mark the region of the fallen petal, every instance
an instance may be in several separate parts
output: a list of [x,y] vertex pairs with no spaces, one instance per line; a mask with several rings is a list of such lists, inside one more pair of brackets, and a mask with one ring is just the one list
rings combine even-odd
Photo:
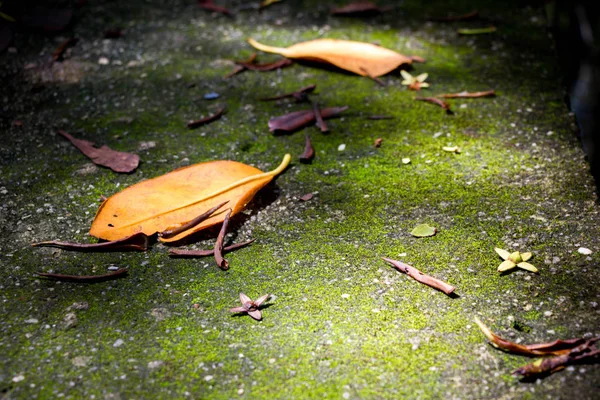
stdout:
[[504,260],[506,260],[510,257],[510,253],[507,251],[499,248],[495,248],[496,253]]
[[256,310],[252,311],[248,311],[248,315],[249,315],[256,320],[260,320],[262,319],[262,315],[260,311],[261,310]]
[[533,265],[526,262],[520,262],[520,263],[516,265],[520,268],[527,270],[531,272],[538,273],[538,269],[534,266]]
[[504,272],[509,270],[515,267],[517,265],[511,261],[507,260],[503,262],[502,262],[498,268],[497,271],[500,272]]

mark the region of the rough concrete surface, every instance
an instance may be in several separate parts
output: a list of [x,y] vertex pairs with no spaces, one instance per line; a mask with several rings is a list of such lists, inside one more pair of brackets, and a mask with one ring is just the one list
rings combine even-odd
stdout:
[[[542,7],[515,4],[490,5],[485,2],[398,2],[393,10],[367,19],[329,17],[326,3],[282,1],[260,12],[241,1],[219,1],[238,13],[232,18],[203,11],[192,1],[88,2],[78,9],[72,29],[51,38],[22,31],[15,38],[16,52],[0,54],[0,273],[0,397],[11,399],[51,398],[98,399],[177,398],[483,399],[595,398],[600,388],[600,365],[575,365],[531,384],[518,381],[510,372],[534,360],[493,349],[472,321],[477,315],[496,332],[521,344],[600,335],[599,207],[572,115],[568,111]],[[143,253],[80,253],[29,246],[33,242],[56,239],[93,243],[88,231],[102,196],[110,196],[130,185],[194,163],[224,159],[240,161],[267,171],[277,166],[285,153],[293,154],[293,165],[260,192],[232,224],[229,240],[257,239],[251,246],[228,254],[231,269],[222,272],[211,259],[171,259],[162,243]],[[374,42],[402,53],[426,58],[426,64],[414,64],[413,74],[428,72],[431,86],[422,95],[495,89],[496,98],[449,100],[455,113],[448,116],[437,106],[416,101],[397,71],[382,78],[387,87],[351,74],[299,64],[274,72],[245,72],[224,81],[223,76],[254,51],[245,41],[250,37],[270,45],[285,46],[304,40],[326,37]],[[350,106],[342,118],[329,120],[329,135],[312,126],[292,135],[274,136],[268,132],[268,118],[311,106],[290,101],[262,102],[256,100],[315,83],[320,106]],[[60,128],[79,138],[141,155],[140,167],[129,176],[95,166],[56,132]],[[397,258],[457,287],[458,298],[450,298],[390,268],[379,257]],[[127,278],[95,284],[59,283],[38,278],[35,273],[106,274],[111,266],[130,268]],[[496,270],[501,261],[493,247],[532,253],[539,275],[518,269],[502,276]],[[271,293],[260,322],[227,311],[239,305],[239,291],[254,298]],[[441,23],[428,21],[426,16],[468,12],[477,7],[484,19],[470,22]],[[229,109],[222,119],[193,131],[185,123],[214,112],[223,104]],[[304,147],[304,132],[310,135],[317,153],[312,165],[296,162]],[[52,53],[69,36],[80,38],[61,62],[50,63]],[[457,28],[497,25],[495,34],[458,36]],[[421,222],[438,228],[435,237],[415,238],[409,232]],[[212,230],[191,247],[211,248],[217,231]],[[102,39],[103,30],[122,26],[123,38]],[[376,113],[395,117],[377,122],[364,118]],[[441,150],[443,146],[460,146],[460,155]],[[258,52],[260,63],[279,58]],[[210,91],[220,94],[217,100],[203,100]],[[308,202],[298,200],[307,193],[315,194]]]

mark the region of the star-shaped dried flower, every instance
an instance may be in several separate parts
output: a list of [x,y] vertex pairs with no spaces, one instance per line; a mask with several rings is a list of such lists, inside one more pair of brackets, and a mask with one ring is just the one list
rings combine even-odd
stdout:
[[429,84],[424,81],[428,78],[428,73],[423,73],[417,76],[413,76],[406,71],[402,70],[400,72],[404,80],[400,83],[403,85],[408,85],[409,89],[419,91],[423,88],[429,87]]
[[243,306],[239,307],[231,308],[229,311],[233,313],[246,313],[256,320],[262,320],[262,315],[259,309],[262,304],[270,297],[270,294],[263,295],[255,301],[251,300],[246,294],[240,293],[240,300]]
[[528,252],[524,253],[521,253],[517,251],[510,253],[507,251],[499,248],[495,248],[496,253],[504,260],[498,268],[498,272],[504,272],[517,267],[536,273],[538,273],[538,269],[534,266],[526,262],[532,257],[532,253]]

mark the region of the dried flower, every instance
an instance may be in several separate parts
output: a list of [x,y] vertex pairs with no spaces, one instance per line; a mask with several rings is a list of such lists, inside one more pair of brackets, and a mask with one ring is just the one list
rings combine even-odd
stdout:
[[231,308],[229,311],[233,313],[246,313],[256,320],[262,320],[262,315],[259,309],[262,304],[270,297],[270,294],[263,295],[255,301],[251,300],[246,294],[240,293],[240,300],[243,306],[239,307]]
[[400,83],[403,85],[408,85],[409,89],[419,91],[423,88],[429,87],[429,84],[424,81],[428,78],[428,73],[423,73],[417,76],[413,76],[406,71],[402,70],[400,72],[404,80]]
[[526,262],[528,260],[532,257],[532,253],[528,252],[524,253],[521,253],[517,251],[510,253],[507,251],[499,248],[495,248],[496,253],[504,260],[498,268],[498,272],[505,272],[514,268],[517,267],[536,273],[538,273],[538,269],[534,266]]

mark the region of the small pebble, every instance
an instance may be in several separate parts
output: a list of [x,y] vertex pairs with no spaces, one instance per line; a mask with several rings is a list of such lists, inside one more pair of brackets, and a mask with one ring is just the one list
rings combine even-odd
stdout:
[[98,61],[98,64],[103,65],[108,65],[109,63],[109,59],[105,57],[100,57]]
[[20,374],[22,375],[18,375],[12,378],[12,381],[16,383],[24,380],[25,379],[24,375]]
[[157,369],[165,365],[164,361],[160,360],[155,360],[157,361],[152,361],[148,362],[147,367],[150,369]]
[[202,97],[206,100],[212,100],[217,99],[221,96],[217,93],[215,92],[211,92],[206,94]]
[[209,381],[213,380],[213,376],[212,375],[208,375],[204,377],[204,380],[208,382]]
[[405,164],[405,165],[410,163],[411,162],[410,158],[402,158],[402,163]]
[[553,312],[551,311],[545,311],[544,314],[545,317],[549,317],[553,315]]
[[34,318],[31,318],[24,321],[24,322],[28,324],[36,324],[40,321],[39,320]]
[[119,347],[123,345],[124,343],[125,342],[121,339],[117,339],[113,344],[113,347]]
[[342,294],[341,297],[345,299],[349,298],[350,296],[351,295],[344,293],[346,294]]
[[591,255],[593,252],[589,249],[584,247],[580,247],[577,252],[583,255]]
[[344,151],[346,149],[346,145],[344,144],[340,144],[337,149],[339,151]]

